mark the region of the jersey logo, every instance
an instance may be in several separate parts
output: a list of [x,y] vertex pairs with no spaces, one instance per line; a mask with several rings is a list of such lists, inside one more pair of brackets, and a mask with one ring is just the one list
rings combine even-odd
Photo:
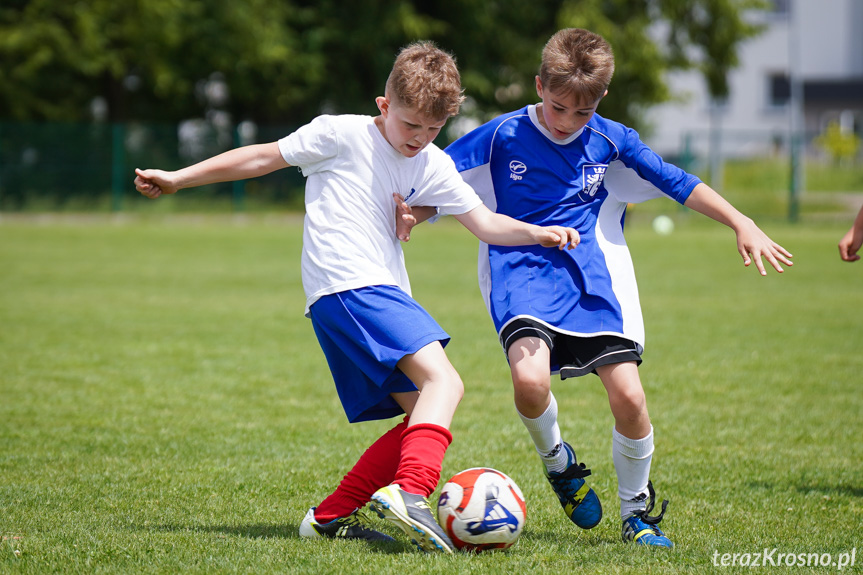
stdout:
[[525,164],[518,160],[513,160],[509,163],[510,173],[510,178],[516,181],[523,179],[522,173],[523,174],[526,172],[527,168]]
[[602,182],[608,166],[605,164],[589,164],[584,166],[583,165],[582,182],[582,193],[592,198],[597,192]]

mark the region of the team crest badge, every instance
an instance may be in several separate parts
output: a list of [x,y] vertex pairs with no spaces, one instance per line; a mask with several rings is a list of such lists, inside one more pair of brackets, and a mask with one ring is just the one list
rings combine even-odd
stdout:
[[582,193],[592,198],[597,192],[602,182],[608,166],[604,164],[589,164],[584,166],[583,165],[582,184]]

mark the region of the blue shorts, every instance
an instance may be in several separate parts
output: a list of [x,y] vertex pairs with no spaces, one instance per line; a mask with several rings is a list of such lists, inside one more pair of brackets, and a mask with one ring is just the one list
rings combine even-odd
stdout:
[[405,413],[391,397],[390,393],[417,391],[417,386],[395,366],[405,355],[414,353],[434,341],[439,341],[444,347],[451,338],[424,309],[404,291],[394,286],[382,285],[362,288],[323,296],[310,307],[310,315],[316,335],[329,365],[341,403],[350,422],[386,419]]

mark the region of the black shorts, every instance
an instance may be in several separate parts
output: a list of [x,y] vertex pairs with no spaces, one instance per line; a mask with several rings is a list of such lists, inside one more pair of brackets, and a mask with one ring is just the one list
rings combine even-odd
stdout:
[[633,361],[639,366],[642,361],[641,355],[643,348],[635,342],[621,337],[610,335],[600,335],[588,337],[573,336],[559,332],[544,324],[529,318],[519,318],[509,323],[500,333],[500,341],[508,357],[508,348],[519,339],[526,337],[536,337],[542,339],[550,348],[552,365],[558,365],[561,379],[583,376],[595,372],[599,366]]

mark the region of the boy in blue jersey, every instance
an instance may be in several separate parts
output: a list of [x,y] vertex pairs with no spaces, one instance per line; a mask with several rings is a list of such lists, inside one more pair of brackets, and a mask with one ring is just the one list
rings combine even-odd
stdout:
[[[546,475],[570,520],[585,530],[598,524],[602,515],[599,499],[584,481],[590,472],[560,435],[557,404],[550,387],[553,372],[563,379],[596,373],[606,388],[613,417],[613,461],[618,478],[623,540],[670,548],[673,544],[658,527],[668,503],[653,517],[654,493],[649,478],[653,444],[653,432],[638,371],[644,342],[644,329],[632,262],[623,235],[623,219],[627,203],[667,196],[730,227],[736,232],[738,249],[746,266],[753,262],[764,276],[763,257],[780,273],[782,264],[791,266],[790,254],[699,179],[666,162],[641,142],[635,131],[594,114],[606,92],[614,70],[613,50],[603,38],[584,29],[562,29],[545,46],[535,88],[541,102],[491,120],[446,148],[459,170],[492,210],[535,225],[562,225],[576,227],[582,241],[576,251],[545,251],[531,247],[480,246],[479,284],[509,362],[517,410],[546,468]],[[405,210],[400,238],[405,239],[411,223],[425,219],[429,213],[415,208],[412,215]]]

